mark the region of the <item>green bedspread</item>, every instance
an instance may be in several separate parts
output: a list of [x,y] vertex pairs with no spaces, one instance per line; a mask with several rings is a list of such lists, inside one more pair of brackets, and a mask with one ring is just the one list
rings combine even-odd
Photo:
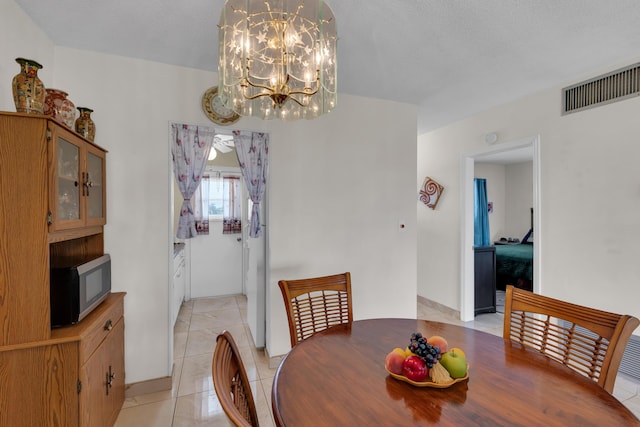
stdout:
[[496,245],[496,274],[515,278],[525,278],[531,281],[533,278],[533,244],[520,244],[518,245]]

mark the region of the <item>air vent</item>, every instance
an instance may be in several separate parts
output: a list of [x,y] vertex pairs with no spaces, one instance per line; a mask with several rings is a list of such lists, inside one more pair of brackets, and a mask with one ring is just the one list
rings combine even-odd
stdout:
[[640,63],[632,65],[563,89],[563,115],[614,102],[640,95]]
[[629,340],[620,365],[619,372],[623,374],[638,383],[640,383],[640,336],[632,335]]

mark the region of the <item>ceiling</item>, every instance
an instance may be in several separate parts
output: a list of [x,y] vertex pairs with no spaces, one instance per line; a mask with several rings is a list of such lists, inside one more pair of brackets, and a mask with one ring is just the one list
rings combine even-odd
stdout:
[[[629,65],[624,62],[637,60],[640,46],[640,5],[637,0],[481,0],[326,0],[333,10],[338,26],[338,84],[340,93],[390,100],[417,105],[419,134],[537,91],[560,85],[571,84],[614,64]],[[108,1],[86,0],[15,0],[56,45],[143,59],[217,72],[218,25],[223,0],[114,0]]]

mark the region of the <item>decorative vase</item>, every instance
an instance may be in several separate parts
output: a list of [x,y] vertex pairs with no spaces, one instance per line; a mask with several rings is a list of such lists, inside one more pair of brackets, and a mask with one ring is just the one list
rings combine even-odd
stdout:
[[61,122],[68,128],[73,129],[76,116],[75,105],[67,98],[68,94],[62,90],[47,88],[44,109],[44,114],[52,117],[56,120]]
[[75,124],[75,128],[76,132],[88,140],[93,142],[95,135],[95,124],[90,115],[93,111],[92,109],[84,107],[77,107],[81,115],[76,119]]
[[37,61],[21,58],[16,58],[16,62],[20,65],[21,69],[20,73],[14,76],[12,83],[13,97],[17,112],[39,114],[43,114],[44,110],[44,105],[46,94],[44,85],[37,75],[37,71],[43,67]]

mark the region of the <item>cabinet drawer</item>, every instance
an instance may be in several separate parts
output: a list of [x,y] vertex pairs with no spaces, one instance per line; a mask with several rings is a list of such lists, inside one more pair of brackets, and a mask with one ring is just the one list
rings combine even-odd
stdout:
[[113,328],[123,316],[124,311],[123,300],[119,300],[116,304],[108,305],[104,301],[92,314],[96,314],[91,319],[91,323],[88,327],[84,336],[80,343],[80,364],[84,363],[93,353],[96,349],[109,334]]

